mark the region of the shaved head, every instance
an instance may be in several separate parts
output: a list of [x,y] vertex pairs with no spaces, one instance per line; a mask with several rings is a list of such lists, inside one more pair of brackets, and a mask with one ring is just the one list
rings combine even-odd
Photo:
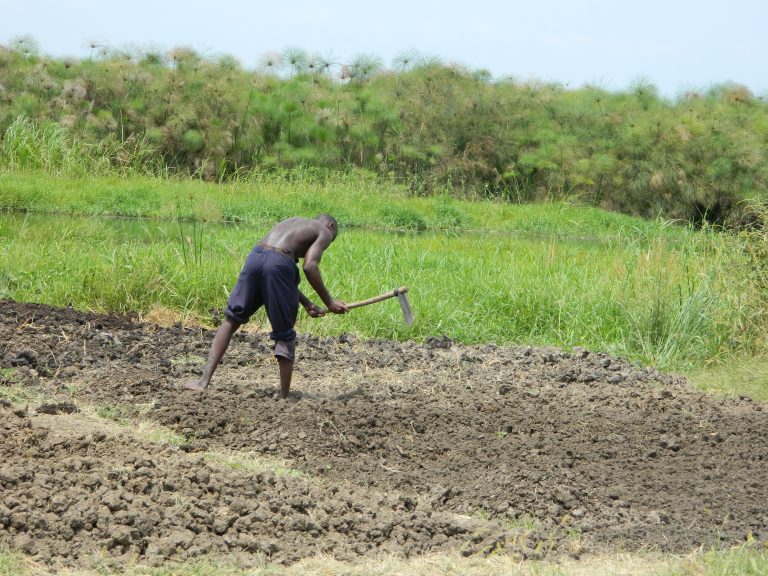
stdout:
[[338,233],[338,224],[336,219],[332,216],[328,214],[321,214],[313,218],[316,220],[328,225],[332,232],[335,240]]

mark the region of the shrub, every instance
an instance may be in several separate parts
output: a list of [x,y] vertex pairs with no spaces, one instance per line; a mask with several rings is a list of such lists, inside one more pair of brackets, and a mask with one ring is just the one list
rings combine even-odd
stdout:
[[183,140],[184,146],[187,152],[192,153],[197,152],[203,148],[203,136],[198,130],[190,129],[185,132],[183,136]]
[[426,218],[412,209],[398,206],[386,206],[380,212],[383,224],[396,228],[415,231],[424,231],[427,227]]

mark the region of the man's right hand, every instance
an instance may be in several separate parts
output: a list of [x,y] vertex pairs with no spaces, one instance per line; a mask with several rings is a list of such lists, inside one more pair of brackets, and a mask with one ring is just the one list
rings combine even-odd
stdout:
[[328,306],[328,311],[335,314],[345,314],[348,310],[347,305],[342,301],[333,299]]

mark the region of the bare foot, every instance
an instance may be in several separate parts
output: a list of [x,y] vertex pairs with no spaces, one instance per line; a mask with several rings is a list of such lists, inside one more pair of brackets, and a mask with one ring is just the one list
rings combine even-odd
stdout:
[[195,380],[184,382],[182,386],[183,389],[195,392],[201,392],[206,391],[207,385],[202,385],[199,381]]

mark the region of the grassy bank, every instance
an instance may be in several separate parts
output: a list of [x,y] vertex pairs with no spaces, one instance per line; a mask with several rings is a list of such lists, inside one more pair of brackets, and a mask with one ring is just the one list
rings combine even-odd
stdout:
[[459,199],[446,196],[414,197],[402,186],[382,180],[364,172],[329,176],[310,171],[255,175],[227,184],[218,185],[190,179],[106,176],[56,176],[36,171],[0,173],[0,210],[39,213],[129,217],[174,220],[192,220],[257,225],[268,225],[276,220],[298,214],[312,215],[322,212],[334,213],[343,228],[360,228],[408,231],[433,230],[456,233],[471,231],[541,235],[562,235],[571,238],[602,238],[628,235],[646,237],[656,234],[663,228],[667,238],[683,238],[689,235],[685,228],[666,227],[659,221],[639,219],[590,207],[574,206],[564,202],[545,204],[511,204],[504,202],[479,201],[475,198]]
[[[339,216],[343,232],[323,258],[323,273],[333,294],[352,302],[406,284],[418,319],[412,328],[405,326],[393,301],[318,320],[301,317],[298,329],[323,336],[351,332],[367,337],[422,339],[444,335],[461,342],[531,345],[580,346],[626,356],[667,369],[691,372],[760,354],[765,348],[763,295],[748,252],[740,238],[559,203],[518,206],[430,197],[413,199],[396,187],[382,189],[382,182],[354,176],[317,180],[273,177],[227,185],[143,178],[53,178],[43,173],[0,175],[0,208],[8,210],[0,220],[0,297],[104,311],[149,313],[162,308],[180,317],[211,324],[211,309],[222,308],[247,252],[274,220],[293,214],[308,216],[327,211]],[[261,312],[252,322],[268,326]],[[134,218],[108,219],[103,216],[130,216]]]

